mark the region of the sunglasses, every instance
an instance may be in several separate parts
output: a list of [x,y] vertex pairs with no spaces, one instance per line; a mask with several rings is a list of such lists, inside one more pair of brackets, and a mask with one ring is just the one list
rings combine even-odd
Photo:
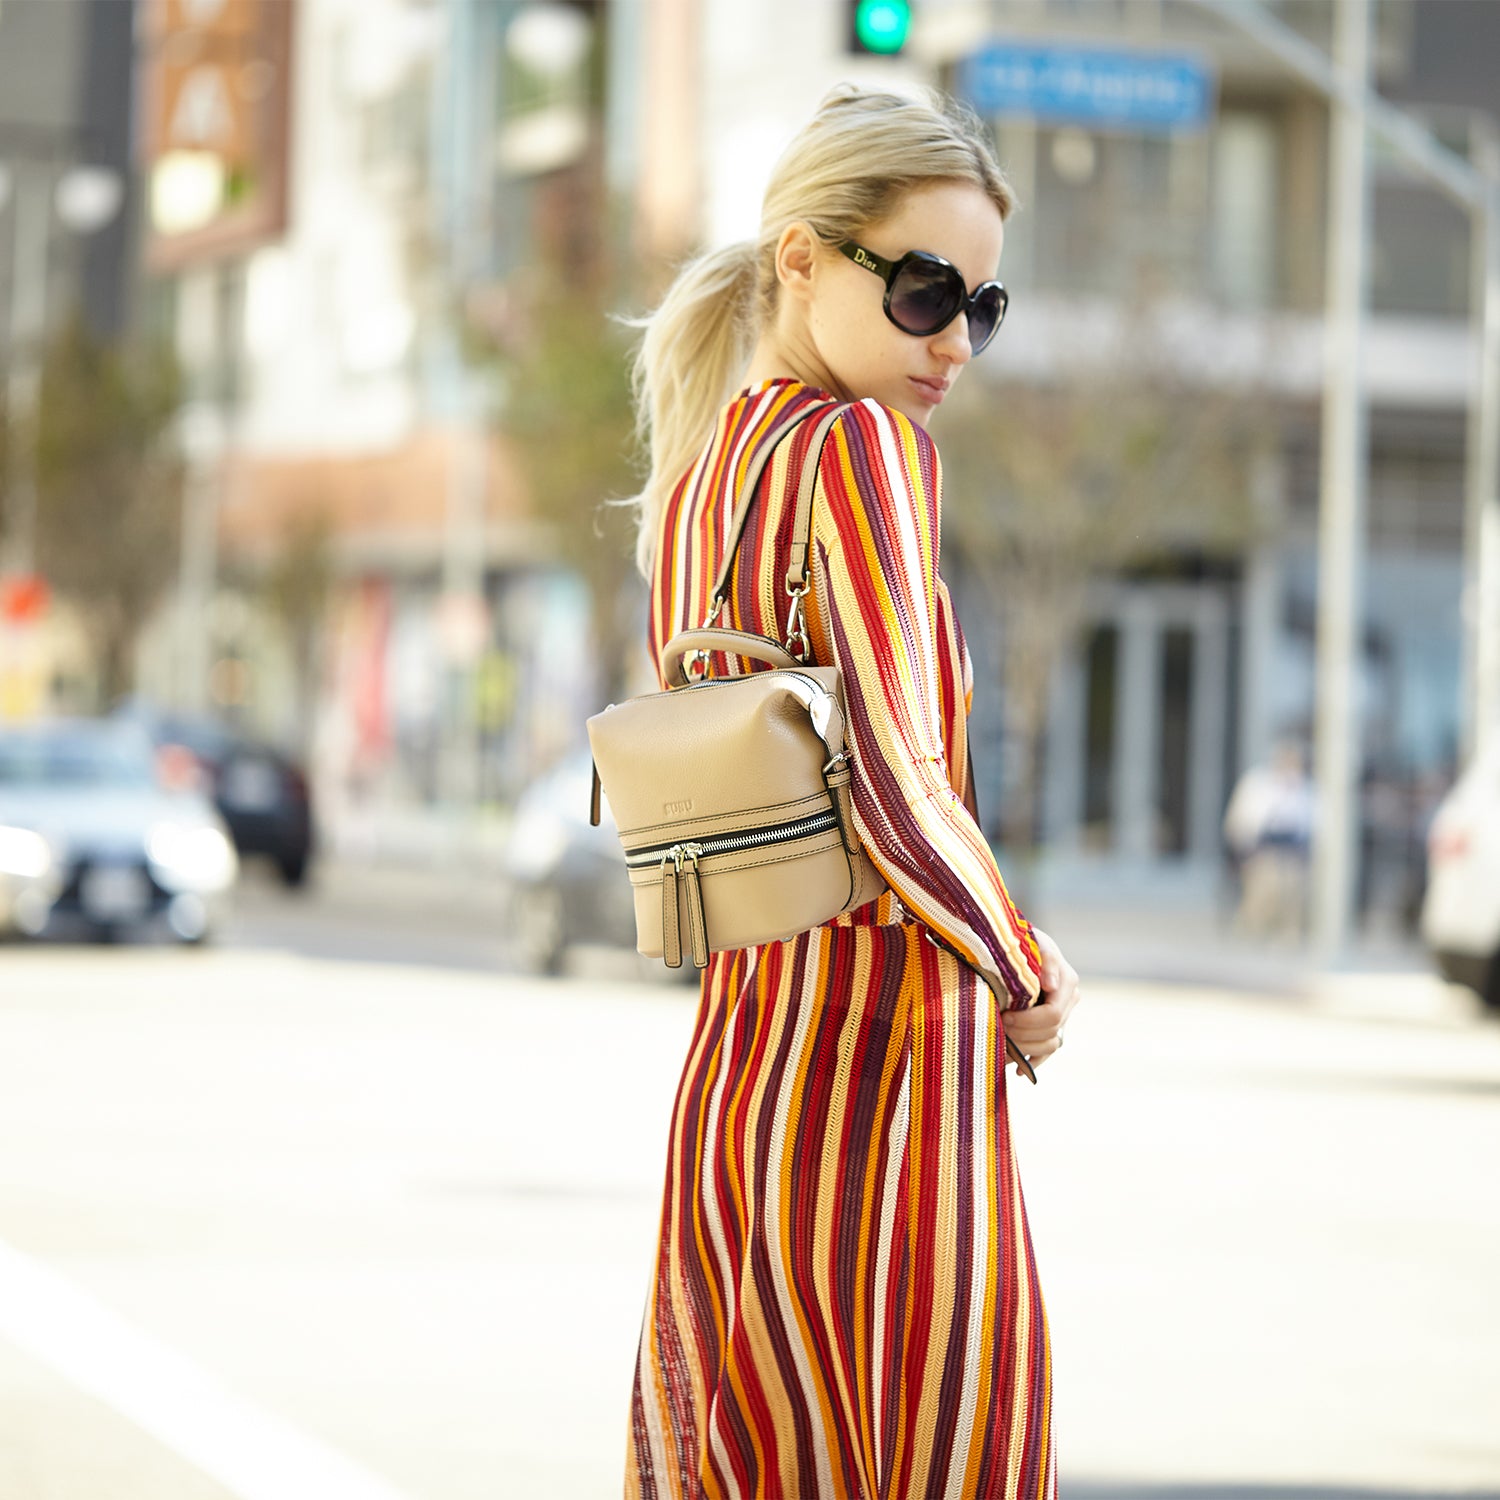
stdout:
[[880,276],[885,284],[884,311],[889,321],[904,332],[916,336],[929,336],[945,328],[960,312],[966,313],[972,354],[977,355],[986,347],[1002,324],[1008,305],[1008,292],[998,280],[984,281],[970,297],[959,269],[941,257],[921,250],[909,251],[893,262],[849,241],[838,247],[847,258]]

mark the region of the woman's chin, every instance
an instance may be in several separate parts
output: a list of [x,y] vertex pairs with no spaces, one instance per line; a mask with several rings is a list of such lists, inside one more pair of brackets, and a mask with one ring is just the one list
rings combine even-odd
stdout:
[[935,404],[924,402],[920,398],[902,394],[887,402],[890,406],[899,411],[918,427],[926,429],[936,408]]

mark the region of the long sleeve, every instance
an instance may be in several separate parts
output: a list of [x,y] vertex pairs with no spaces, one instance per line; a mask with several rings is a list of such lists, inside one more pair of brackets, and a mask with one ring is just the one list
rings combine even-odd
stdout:
[[935,448],[925,432],[894,410],[867,399],[842,414],[824,446],[814,507],[815,599],[811,602],[814,638],[822,637],[842,673],[848,709],[846,736],[854,753],[853,803],[856,828],[874,862],[908,911],[979,971],[1004,1006],[1026,1007],[1040,996],[1039,959],[1031,925],[1012,902],[988,844],[962,802],[968,677],[943,583],[938,575],[940,469]]

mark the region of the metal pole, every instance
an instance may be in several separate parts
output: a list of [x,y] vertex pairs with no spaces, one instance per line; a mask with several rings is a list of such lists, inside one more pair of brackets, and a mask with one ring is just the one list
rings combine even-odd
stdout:
[[[1471,163],[1444,145],[1420,122],[1370,91],[1368,72],[1357,79],[1336,66],[1315,46],[1257,4],[1239,0],[1193,0],[1198,7],[1212,12],[1279,60],[1323,96],[1346,105],[1361,104],[1368,128],[1466,208],[1476,206],[1484,188]],[[1348,0],[1334,0],[1336,13],[1341,12]]]
[[1488,192],[1473,214],[1471,320],[1476,329],[1476,357],[1470,407],[1466,475],[1464,629],[1464,750],[1467,757],[1483,749],[1500,725],[1500,430],[1500,239],[1500,142],[1488,117],[1474,116],[1474,160],[1488,184]]
[[7,383],[7,408],[10,439],[7,472],[7,532],[3,570],[25,575],[34,572],[38,497],[34,421],[40,390],[40,363],[45,332],[50,216],[50,172],[42,165],[26,162],[13,167],[11,296]]
[[1348,941],[1357,857],[1360,714],[1357,691],[1361,651],[1365,488],[1368,462],[1366,416],[1360,369],[1361,326],[1366,300],[1366,250],[1369,206],[1365,106],[1369,83],[1369,0],[1336,0],[1335,59],[1346,85],[1333,105],[1325,310],[1325,360],[1318,577],[1315,755],[1318,808],[1313,851],[1312,933],[1319,958],[1326,964],[1337,960]]

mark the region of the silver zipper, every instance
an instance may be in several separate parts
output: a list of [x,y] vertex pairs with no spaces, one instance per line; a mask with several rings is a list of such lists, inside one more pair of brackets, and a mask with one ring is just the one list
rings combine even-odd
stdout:
[[[691,846],[703,857],[769,846],[825,832],[837,826],[836,816],[830,809],[805,816],[791,822],[729,834],[698,838]],[[683,843],[632,850],[626,857],[627,867],[637,867],[659,863],[667,857],[679,863],[682,857],[686,857],[689,846]]]

